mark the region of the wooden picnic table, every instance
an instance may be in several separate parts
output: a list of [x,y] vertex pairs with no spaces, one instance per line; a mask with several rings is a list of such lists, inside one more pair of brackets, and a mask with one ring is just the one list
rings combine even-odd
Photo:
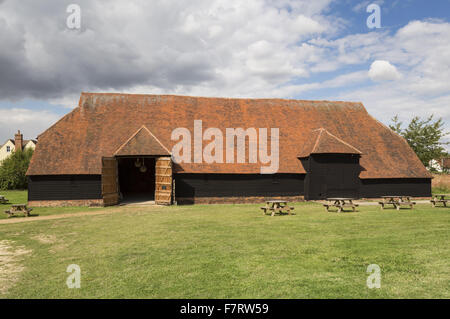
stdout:
[[32,208],[27,208],[27,205],[25,204],[13,204],[9,210],[5,210],[4,212],[10,217],[14,215],[20,213],[22,213],[26,216],[24,217],[29,217],[30,213],[32,210]]
[[357,207],[360,205],[353,203],[353,200],[355,200],[355,198],[343,198],[338,197],[334,198],[327,198],[328,203],[322,205],[329,211],[330,207],[336,207],[338,213],[344,211],[345,206],[346,207],[351,207],[353,212],[355,212]]
[[436,207],[437,202],[438,203],[442,203],[444,207],[447,207],[447,203],[448,201],[449,203],[450,199],[446,199],[446,197],[450,197],[450,194],[435,194],[433,198],[430,202],[432,203],[432,207]]
[[267,200],[266,202],[266,206],[260,207],[265,215],[268,211],[272,211],[271,216],[274,216],[276,212],[280,214],[285,213],[291,215],[291,211],[295,208],[291,206],[288,206],[288,202],[283,200]]
[[411,201],[411,196],[405,195],[386,195],[381,197],[383,200],[378,203],[381,205],[381,209],[382,209],[386,208],[383,206],[387,205],[391,205],[398,210],[400,210],[401,206],[408,206],[412,209],[416,202]]
[[5,197],[4,195],[0,195],[0,204],[8,204],[9,202]]

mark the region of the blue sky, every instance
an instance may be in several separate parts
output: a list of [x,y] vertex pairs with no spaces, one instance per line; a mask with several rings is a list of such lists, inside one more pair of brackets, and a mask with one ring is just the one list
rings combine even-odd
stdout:
[[[178,94],[207,96],[315,99],[361,101],[372,115],[386,123],[397,113],[404,122],[414,115],[443,117],[450,132],[450,0],[419,1],[409,0],[340,1],[326,0],[307,1],[299,0],[234,0],[150,1],[78,1],[81,11],[81,28],[72,30],[67,27],[67,6],[74,1],[43,0],[37,1],[0,1],[0,41],[4,44],[0,53],[0,142],[9,138],[20,128],[27,138],[34,138],[76,105],[80,91]],[[381,7],[381,29],[368,29],[366,7],[373,2]]]
[[[371,32],[387,33],[392,35],[412,21],[418,20],[426,21],[433,20],[450,22],[450,0],[444,0],[429,1],[419,0],[414,0],[372,1],[355,1],[347,0],[332,2],[328,10],[334,14],[346,20],[346,24],[343,30],[330,38],[338,39],[345,35],[360,34]],[[333,99],[333,96],[343,91],[347,91],[351,92],[353,89],[370,88],[372,83],[368,77],[366,80],[337,88],[323,88],[309,91],[295,98],[314,99]],[[297,83],[310,83],[314,81],[322,82],[340,75],[361,70],[369,70],[372,61],[365,61],[360,64],[352,65],[340,69],[335,71],[321,73],[309,78],[299,80]],[[367,5],[372,3],[379,4],[381,9],[381,18],[382,24],[380,29],[368,29],[366,22],[367,17],[371,14],[366,12]]]
[[[330,7],[330,11],[337,12],[337,14],[349,21],[349,27],[346,32],[353,33],[362,33],[367,32],[367,27],[364,22],[369,14],[366,11],[367,5],[371,3],[379,4],[382,11],[382,30],[388,30],[393,32],[406,25],[411,21],[415,20],[432,19],[440,19],[448,21],[450,14],[449,12],[450,4],[449,0],[407,0],[363,1],[355,1],[345,0],[343,1],[333,2]],[[372,29],[374,31],[378,29]]]

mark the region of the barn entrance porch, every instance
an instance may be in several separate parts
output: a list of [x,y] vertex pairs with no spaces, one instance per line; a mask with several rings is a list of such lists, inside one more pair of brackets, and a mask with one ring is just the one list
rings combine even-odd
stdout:
[[148,202],[153,201],[157,204],[161,204],[168,205],[172,204],[173,183],[171,153],[147,127],[143,126],[118,148],[112,157],[102,157],[102,193],[104,205],[116,205],[120,202]]
[[360,184],[359,175],[362,168],[359,162],[362,152],[322,127],[311,131],[308,139],[298,157],[307,173],[304,182],[305,199],[312,200],[323,199],[333,197],[348,197],[352,198],[359,197],[360,189]]
[[172,162],[170,156],[142,156],[138,157],[130,156],[117,156],[115,157],[106,157],[102,158],[102,190],[103,204],[106,206],[121,204],[157,204],[168,205],[172,204],[173,198],[173,189]]

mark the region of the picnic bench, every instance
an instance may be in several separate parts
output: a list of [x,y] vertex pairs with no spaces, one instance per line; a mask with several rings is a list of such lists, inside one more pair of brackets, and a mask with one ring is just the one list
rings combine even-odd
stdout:
[[9,210],[4,210],[5,214],[8,214],[8,218],[15,215],[15,214],[22,213],[23,213],[25,217],[29,217],[30,213],[32,210],[32,208],[27,208],[27,205],[25,204],[13,204]]
[[9,202],[5,197],[4,195],[0,195],[0,204],[8,204]]
[[448,201],[449,203],[450,199],[446,199],[446,197],[450,197],[450,194],[436,194],[430,202],[432,203],[432,207],[436,207],[436,204],[441,203],[442,203],[444,207],[447,207],[447,203]]
[[277,213],[281,214],[286,213],[290,215],[291,215],[291,211],[295,208],[291,206],[288,206],[288,202],[287,201],[279,200],[269,200],[267,201],[266,202],[266,206],[260,207],[265,215],[267,212],[271,212],[271,216],[274,216],[276,212]]
[[385,209],[385,205],[391,205],[398,210],[400,210],[401,206],[409,206],[411,210],[416,203],[416,202],[411,201],[411,197],[409,196],[395,195],[388,195],[380,197],[384,199],[378,203],[381,205],[381,209]]
[[337,212],[339,213],[343,211],[347,207],[353,208],[352,209],[352,211],[355,212],[357,207],[360,205],[353,203],[354,198],[327,198],[328,203],[323,204],[323,206],[327,209],[328,213],[331,210],[329,209],[333,207],[337,208]]

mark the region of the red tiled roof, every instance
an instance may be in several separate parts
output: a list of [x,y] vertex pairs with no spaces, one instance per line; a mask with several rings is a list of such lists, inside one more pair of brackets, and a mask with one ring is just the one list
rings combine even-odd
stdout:
[[362,152],[346,142],[330,133],[325,128],[322,128],[311,131],[310,136],[304,146],[302,150],[298,155],[299,158],[307,157],[311,154],[360,154],[361,156]]
[[[223,132],[228,128],[269,128],[279,128],[279,152],[280,156],[279,173],[306,173],[298,157],[305,144],[310,143],[311,131],[323,127],[336,138],[328,137],[323,142],[339,140],[362,152],[360,163],[364,170],[360,174],[360,178],[427,178],[431,176],[404,139],[369,115],[361,103],[272,99],[247,99],[213,98],[160,95],[82,93],[78,107],[68,114],[39,136],[39,140],[28,171],[28,175],[83,174],[101,174],[101,156],[112,156],[139,129],[144,125],[169,151],[177,141],[171,141],[171,133],[176,128],[186,128],[193,133],[194,120],[203,120],[203,131],[210,127],[218,128]],[[266,164],[254,163],[212,164],[182,163],[174,167],[175,171],[181,173],[260,173],[260,167]],[[335,143],[334,147],[342,148],[342,143]]]
[[156,155],[171,155],[168,149],[162,145],[160,141],[143,125],[137,132],[130,137],[114,154],[118,156]]

